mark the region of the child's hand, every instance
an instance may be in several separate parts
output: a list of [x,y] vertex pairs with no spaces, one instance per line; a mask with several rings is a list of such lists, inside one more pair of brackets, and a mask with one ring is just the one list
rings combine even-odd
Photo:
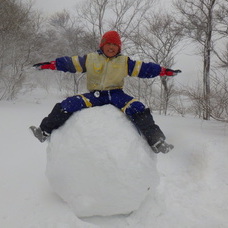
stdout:
[[35,64],[32,66],[40,70],[45,69],[57,70],[56,69],[56,62],[54,61],[50,61],[52,62],[44,62]]
[[181,70],[175,70],[169,69],[162,67],[161,70],[160,74],[158,75],[163,76],[174,76],[178,74],[179,73],[181,73]]

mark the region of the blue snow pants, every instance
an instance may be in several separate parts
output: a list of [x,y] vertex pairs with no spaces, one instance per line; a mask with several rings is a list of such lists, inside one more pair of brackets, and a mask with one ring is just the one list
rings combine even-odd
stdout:
[[95,91],[79,95],[77,95],[70,97],[66,99],[61,102],[61,106],[63,110],[69,113],[72,113],[80,110],[86,108],[105,105],[109,104],[113,105],[125,113],[130,117],[137,113],[143,112],[145,109],[145,105],[122,91],[124,90],[120,89],[114,89],[116,90],[100,91]]
[[86,108],[105,105],[109,104],[113,105],[125,113],[132,120],[134,115],[138,113],[143,113],[146,107],[142,103],[130,96],[124,93],[122,89],[114,89],[116,90],[102,91],[96,91],[70,97],[69,97],[61,102],[56,104],[51,112],[48,116],[43,119],[40,125],[41,130],[47,133],[51,134],[52,130],[56,129],[63,125],[71,115],[75,112]]

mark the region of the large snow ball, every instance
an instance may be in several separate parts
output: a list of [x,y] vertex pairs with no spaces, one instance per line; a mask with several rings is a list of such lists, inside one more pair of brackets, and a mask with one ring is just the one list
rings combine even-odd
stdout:
[[127,214],[138,209],[146,198],[148,194],[153,194],[156,190],[159,180],[156,167],[156,156],[151,150],[144,139],[140,135],[135,127],[120,110],[110,105],[91,108],[74,113],[62,127],[52,133],[50,141],[47,148],[47,161],[46,174],[53,189],[62,199],[68,203],[78,217],[99,216],[106,216],[120,214]]

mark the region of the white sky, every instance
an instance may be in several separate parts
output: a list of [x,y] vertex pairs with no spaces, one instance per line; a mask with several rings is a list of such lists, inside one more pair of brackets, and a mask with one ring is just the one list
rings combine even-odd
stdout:
[[[61,11],[64,9],[70,10],[71,9],[75,8],[76,4],[82,1],[83,0],[33,0],[34,4],[34,9],[36,8],[44,12],[45,13],[51,14],[56,12]],[[21,0],[25,2],[28,0]]]
[[[52,13],[60,11],[64,9],[68,9],[69,10],[75,8],[75,7],[79,2],[83,2],[83,0],[32,0],[30,1],[34,2],[34,7],[38,9],[44,11],[42,12]],[[160,0],[159,3],[163,5],[163,7],[168,7],[169,3],[171,3],[171,0]],[[22,0],[22,2],[27,2],[31,0],[29,0]]]

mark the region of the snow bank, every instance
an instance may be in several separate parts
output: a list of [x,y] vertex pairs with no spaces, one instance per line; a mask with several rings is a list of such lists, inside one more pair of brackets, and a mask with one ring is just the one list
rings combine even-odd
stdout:
[[62,199],[68,203],[78,217],[87,217],[96,215],[105,216],[120,214],[127,214],[138,209],[148,195],[156,191],[159,181],[156,165],[156,157],[151,150],[145,141],[138,133],[133,125],[122,112],[110,105],[92,108],[75,113],[60,129],[53,132],[47,149],[47,159],[46,174],[51,185],[54,190]]

